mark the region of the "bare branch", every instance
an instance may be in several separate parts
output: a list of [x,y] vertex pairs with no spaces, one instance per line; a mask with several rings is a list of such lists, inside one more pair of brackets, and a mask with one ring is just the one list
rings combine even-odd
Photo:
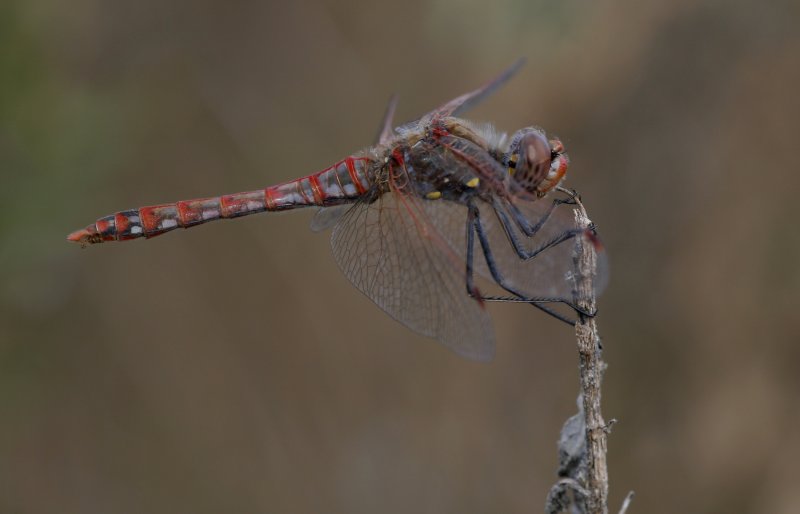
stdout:
[[[615,420],[605,423],[601,411],[601,384],[606,365],[602,359],[602,347],[596,320],[593,316],[580,315],[575,327],[579,358],[580,390],[578,401],[578,413],[567,420],[562,429],[559,444],[559,476],[563,478],[551,488],[546,505],[546,513],[560,512],[572,505],[572,512],[591,514],[608,514],[607,436]],[[586,230],[583,235],[575,238],[574,269],[575,288],[574,299],[576,305],[582,312],[596,313],[596,298],[594,280],[598,269],[597,252],[600,243],[594,235],[593,226],[580,199],[576,196],[575,216],[577,227]],[[565,480],[579,484],[580,488],[566,487]],[[622,506],[627,509],[631,495]]]
[[[608,514],[607,432],[607,426],[601,414],[601,382],[606,365],[602,359],[602,348],[595,317],[581,316],[576,325],[576,329],[580,366],[580,381],[586,430],[587,474],[585,487],[589,493],[586,502],[586,509],[589,514]],[[588,229],[585,236],[576,238],[575,266],[576,270],[576,284],[575,299],[577,306],[586,312],[596,312],[596,301],[594,283],[597,267],[596,240],[589,231],[592,225],[580,200],[576,198],[577,204],[575,211],[576,222],[579,228]]]

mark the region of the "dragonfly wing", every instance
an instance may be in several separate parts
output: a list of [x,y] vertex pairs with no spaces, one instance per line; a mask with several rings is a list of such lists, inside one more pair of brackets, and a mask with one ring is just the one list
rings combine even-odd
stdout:
[[398,96],[394,93],[390,99],[383,117],[377,138],[376,139],[378,144],[386,144],[394,137],[393,122],[398,100]]
[[475,106],[493,93],[517,73],[525,62],[525,58],[520,58],[513,64],[499,75],[479,88],[471,92],[462,95],[446,103],[433,111],[431,114],[436,117],[456,116]]
[[[552,246],[546,247],[571,231],[576,230],[573,205],[559,204],[550,212],[553,202],[552,196],[539,199],[519,198],[511,200],[518,214],[506,203],[498,201],[495,209],[485,204],[481,210],[482,218],[498,268],[509,284],[527,296],[553,298],[571,302],[573,297],[574,281],[574,263],[575,241],[574,236]],[[598,245],[597,249],[600,264],[595,282],[598,294],[606,284],[607,270],[604,253]],[[520,245],[528,252],[547,247],[531,259],[523,259],[515,249],[503,225],[514,231]],[[528,237],[520,230],[514,220],[514,216],[521,216],[533,226],[546,217],[546,221],[533,236]],[[500,216],[504,213],[508,222],[504,222]]]
[[334,226],[347,211],[352,208],[352,204],[344,204],[326,207],[323,207],[317,210],[312,219],[310,227],[313,232],[320,232],[328,229]]
[[[480,216],[498,272],[502,275],[505,284],[529,298],[547,298],[556,301],[572,302],[574,285],[573,276],[575,240],[571,238],[544,250],[534,257],[526,260],[518,254],[506,233],[504,225],[496,210],[488,203],[480,200],[476,202],[480,212]],[[516,225],[508,209],[502,209],[516,234],[518,242],[527,251],[538,249],[576,227],[572,206],[564,204],[556,207],[536,234],[531,237],[526,236]],[[447,202],[434,202],[425,203],[425,210],[433,225],[437,226],[442,234],[446,234],[451,247],[463,257],[466,253],[466,240],[465,229],[454,220]],[[514,204],[521,215],[533,225],[547,215],[553,200],[548,198],[530,200],[516,199]],[[598,270],[595,279],[595,288],[598,295],[607,285],[608,270],[605,252],[598,246]],[[474,266],[477,273],[487,279],[494,281],[480,244],[476,240],[474,252]],[[467,207],[459,206],[465,217]]]
[[[407,161],[416,169],[435,169],[446,170],[452,180],[464,181],[474,176],[487,186],[485,195],[474,199],[480,213],[480,218],[502,285],[524,297],[571,303],[573,294],[573,266],[574,238],[565,239],[558,244],[547,244],[576,229],[573,206],[563,203],[552,208],[554,195],[540,199],[531,195],[500,195],[496,193],[507,187],[508,174],[490,155],[473,143],[462,138],[445,136],[436,144],[419,143],[415,146],[416,152],[409,155]],[[466,218],[466,207],[450,201],[440,199],[420,201],[427,217],[463,260],[466,255],[466,230],[463,222]],[[476,271],[489,280],[496,281],[490,270],[482,247],[476,240],[473,263]],[[519,226],[541,226],[533,235],[527,236]],[[606,272],[601,265],[596,289],[601,290]],[[547,246],[548,247],[529,259],[524,256]],[[515,249],[508,231],[516,238],[519,252]],[[453,215],[453,209],[461,210],[461,215]],[[559,194],[561,200],[567,200],[567,196]]]
[[466,293],[464,262],[429,221],[419,199],[399,192],[383,194],[372,202],[365,200],[356,204],[341,217],[332,234],[333,254],[342,271],[355,286],[388,314],[416,332],[436,339],[457,353],[467,358],[484,361],[492,358],[494,353],[494,338],[489,316],[483,305]]
[[[466,249],[467,245],[465,220],[467,216],[467,209],[465,205],[444,201],[431,201],[424,204],[427,215],[433,225],[437,226],[440,232],[444,234],[450,246],[461,258],[466,259]],[[476,273],[489,281],[493,281],[491,274],[481,251],[479,244],[476,240],[474,252],[473,266]],[[477,204],[482,213],[488,205],[478,199]],[[453,216],[452,210],[460,211],[460,216]]]

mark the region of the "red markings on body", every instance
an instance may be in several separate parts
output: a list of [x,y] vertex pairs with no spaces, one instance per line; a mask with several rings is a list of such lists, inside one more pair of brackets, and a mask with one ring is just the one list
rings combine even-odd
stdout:
[[116,234],[115,225],[111,220],[107,219],[98,219],[95,225],[98,233],[103,241],[116,241]]
[[177,202],[176,205],[178,212],[178,217],[182,226],[188,226],[201,223],[204,221],[202,216],[203,210],[201,205],[211,198],[204,198]]
[[321,186],[318,177],[319,174],[315,175],[312,175],[308,177],[314,198],[315,203],[319,205],[323,205],[326,195]]
[[344,160],[348,170],[349,175],[359,194],[365,193],[367,189],[360,181],[356,170],[354,164],[354,160],[351,156]]
[[266,210],[273,211],[277,210],[276,202],[274,196],[274,189],[271,187],[264,189],[264,199]]
[[249,193],[240,193],[228,195],[224,195],[220,197],[220,209],[221,217],[226,218],[235,217],[252,211],[250,203],[254,200],[259,200],[252,198],[252,193],[248,192]]
[[557,184],[563,178],[567,171],[569,160],[566,155],[562,154],[554,182]]
[[163,230],[160,225],[164,218],[163,209],[169,207],[175,207],[169,204],[165,204],[163,205],[141,207],[139,210],[141,223],[146,237],[152,237],[163,232]]
[[306,193],[302,185],[302,180],[304,179],[301,179],[294,182],[296,191],[303,199],[304,203],[309,204],[311,203],[311,200]]
[[372,186],[369,175],[366,170],[368,169],[370,161],[366,158],[359,158],[354,160],[354,168],[355,166],[355,162],[359,163],[363,169],[361,173],[365,180],[367,184],[367,189]]
[[433,136],[438,137],[443,137],[451,135],[449,131],[445,128],[440,126],[434,126],[431,131]]
[[224,195],[220,197],[220,217],[225,218],[229,218],[234,216],[241,206],[240,202],[235,195]]
[[[346,196],[345,188],[344,187],[339,176],[338,169],[338,163],[324,172],[331,172],[335,178],[341,195]],[[324,173],[323,171],[319,174]]]
[[404,164],[404,157],[403,153],[399,148],[395,148],[392,153],[392,157],[398,165],[403,166]]
[[74,231],[67,236],[67,240],[79,243],[83,246],[95,243],[102,242],[102,239],[96,241],[95,239],[99,238],[96,227],[95,225],[90,225],[85,228]]
[[[115,228],[117,236],[117,240],[128,240],[136,238],[141,236],[141,234],[132,234],[129,232],[130,224],[131,226],[130,219],[125,214],[121,213],[115,213]],[[126,231],[128,234],[126,235]]]

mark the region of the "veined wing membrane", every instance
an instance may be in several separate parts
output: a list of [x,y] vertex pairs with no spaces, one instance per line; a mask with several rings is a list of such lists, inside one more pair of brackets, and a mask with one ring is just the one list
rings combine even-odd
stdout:
[[516,74],[525,62],[524,58],[520,58],[509,67],[497,76],[477,89],[468,93],[462,95],[448,102],[429,113],[429,116],[435,116],[442,117],[459,115],[481,102],[497,90]]
[[320,232],[332,227],[338,222],[343,215],[354,205],[350,204],[342,204],[340,205],[330,206],[321,208],[316,211],[310,223],[310,227],[313,232]]
[[383,193],[373,203],[366,199],[356,204],[342,216],[332,233],[332,248],[335,259],[345,275],[354,285],[389,315],[420,334],[435,338],[460,355],[477,360],[490,360],[494,352],[494,338],[489,316],[482,304],[468,295],[466,291],[463,260],[449,246],[429,220],[420,200],[400,192]]
[[[572,298],[572,256],[573,246],[570,239],[550,247],[530,259],[522,257],[542,247],[575,228],[571,205],[559,205],[551,209],[554,201],[550,198],[512,198],[496,196],[492,202],[478,198],[474,200],[479,210],[481,222],[489,240],[489,247],[506,286],[525,297],[569,302]],[[474,143],[461,137],[445,136],[436,144],[422,142],[418,144],[417,153],[410,155],[409,162],[414,168],[445,169],[450,179],[464,183],[477,177],[489,191],[506,189],[504,182],[510,180],[505,168]],[[459,254],[462,260],[466,257],[466,230],[467,210],[464,205],[443,198],[436,200],[421,200],[427,218],[440,234],[444,234],[453,250]],[[476,243],[473,262],[476,272],[493,281],[482,247]],[[534,235],[528,237],[519,225],[535,225],[546,218]],[[515,250],[512,239],[516,240],[520,253]]]
[[[528,298],[548,299],[570,303],[573,298],[573,266],[574,238],[570,238],[545,249],[531,259],[523,259],[515,249],[505,229],[513,231],[519,245],[525,252],[531,252],[542,247],[575,229],[572,205],[560,204],[550,211],[554,198],[549,197],[531,200],[518,198],[512,201],[518,212],[514,212],[503,200],[499,201],[497,212],[492,205],[480,200],[476,202],[497,268],[508,286]],[[464,225],[466,217],[466,208],[456,205],[464,215],[456,216],[452,215],[453,204],[447,202],[431,201],[423,203],[428,217],[441,233],[447,235],[450,246],[464,258],[466,254],[466,237]],[[476,241],[474,265],[476,272],[489,280],[493,279],[480,246]],[[541,219],[547,219],[532,237],[526,236],[514,220],[514,216],[522,216],[531,225],[536,225]],[[596,287],[598,294],[607,282],[607,268],[604,253],[600,250]],[[499,212],[504,215],[505,219],[500,218]]]

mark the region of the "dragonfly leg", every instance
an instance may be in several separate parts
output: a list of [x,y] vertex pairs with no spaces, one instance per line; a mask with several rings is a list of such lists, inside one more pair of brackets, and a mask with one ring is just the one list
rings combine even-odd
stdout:
[[[496,204],[494,209],[509,240],[518,256],[523,260],[528,260],[533,258],[542,252],[573,238],[576,235],[584,232],[584,229],[572,229],[559,234],[550,240],[542,244],[537,248],[533,250],[526,249],[520,240],[519,236],[514,229],[507,214]],[[531,237],[542,227],[547,220],[554,209],[558,204],[554,202],[551,207],[541,220],[533,226],[534,230],[529,235],[525,230],[518,222],[517,224],[526,236]],[[526,220],[518,210],[519,215],[518,218]]]
[[[561,205],[575,205],[575,199],[580,197],[574,190],[564,189],[559,187],[559,191],[568,195],[568,198],[557,198],[553,199],[549,208],[535,224],[532,224],[527,218],[512,202],[508,201],[504,202],[507,206],[516,224],[527,237],[532,237],[543,227],[557,207]],[[502,210],[503,204],[497,201],[492,204],[496,211]]]
[[573,189],[565,188],[561,186],[556,186],[555,190],[565,194],[570,198],[562,201],[571,205],[575,205],[581,200],[581,196],[577,190]]
[[[474,296],[476,291],[474,287],[473,267],[474,251],[474,236],[477,234],[488,267],[494,281],[505,290],[515,296],[511,298],[492,296],[479,296],[479,299],[487,301],[500,301],[523,302],[528,303],[554,317],[573,326],[576,322],[549,308],[544,304],[557,303],[562,303],[576,311],[579,315],[591,317],[595,314],[585,311],[573,303],[561,298],[529,297],[518,291],[506,281],[499,268],[492,252],[490,243],[482,225],[478,208],[471,201],[468,205],[467,244],[467,289],[469,294]],[[530,253],[528,258],[532,258],[547,249],[572,238],[583,230],[574,229],[564,233]]]
[[476,217],[477,209],[470,205],[468,212],[466,228],[466,241],[467,245],[466,252],[466,284],[467,294],[477,299],[482,300],[484,299],[477,289],[474,284],[474,233],[475,235],[474,225]]

